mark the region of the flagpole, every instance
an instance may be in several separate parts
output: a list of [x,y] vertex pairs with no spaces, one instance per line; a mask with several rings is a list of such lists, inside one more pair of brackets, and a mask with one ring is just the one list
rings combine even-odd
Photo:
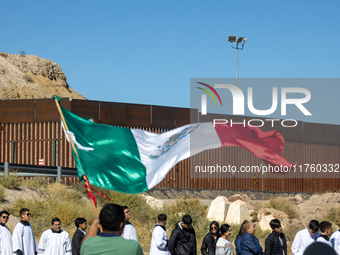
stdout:
[[70,134],[65,120],[58,101],[55,97],[54,99],[57,107],[63,123],[67,134],[68,135],[71,146],[78,158],[79,160],[79,156],[76,149]]
[[[69,138],[69,141],[73,150],[75,153],[79,161],[80,159],[76,149],[70,134],[64,117],[59,104],[58,100],[55,97],[54,100],[55,102],[60,115],[65,128],[67,134]],[[99,217],[97,209],[95,204],[93,200],[91,199],[90,199],[92,203],[93,208],[97,217]],[[102,229],[100,225],[101,230],[102,232]]]

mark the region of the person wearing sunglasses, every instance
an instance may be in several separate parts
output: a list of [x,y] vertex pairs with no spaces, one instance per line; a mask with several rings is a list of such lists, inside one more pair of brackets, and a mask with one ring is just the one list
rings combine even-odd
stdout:
[[217,241],[221,235],[220,233],[219,224],[217,221],[212,221],[210,224],[209,232],[206,235],[203,240],[201,248],[201,253],[204,255],[215,255],[216,245]]
[[10,231],[6,225],[8,221],[9,217],[9,213],[6,211],[1,211],[0,214],[0,254],[3,255],[11,255],[13,254],[13,250],[11,234]]
[[32,230],[31,224],[29,222],[31,215],[28,208],[23,208],[20,210],[21,222],[17,223],[14,229],[12,234],[13,248],[13,252],[14,254],[23,255],[33,255],[37,254],[38,248],[38,246]]

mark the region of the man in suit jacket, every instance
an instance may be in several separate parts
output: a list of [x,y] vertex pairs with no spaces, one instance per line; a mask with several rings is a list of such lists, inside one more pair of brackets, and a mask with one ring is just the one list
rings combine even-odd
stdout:
[[72,240],[72,255],[80,255],[80,250],[82,241],[84,238],[86,234],[87,224],[87,220],[84,218],[78,218],[75,220],[75,224],[77,228],[77,229],[74,234]]

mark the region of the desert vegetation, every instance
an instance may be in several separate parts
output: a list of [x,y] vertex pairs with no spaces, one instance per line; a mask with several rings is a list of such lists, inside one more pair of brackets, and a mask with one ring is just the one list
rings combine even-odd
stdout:
[[[7,201],[5,193],[5,189],[19,190],[24,187],[29,190],[34,190],[40,194],[39,198],[33,197],[29,199],[20,198],[20,196],[11,203],[1,202],[1,208],[9,211],[11,215],[19,218],[19,210],[24,207],[29,208],[32,214],[31,222],[35,236],[39,240],[42,232],[50,227],[50,222],[53,217],[57,217],[61,219],[62,223],[62,228],[69,233],[71,237],[76,229],[74,225],[74,220],[78,217],[85,217],[90,225],[95,215],[94,211],[83,184],[76,184],[70,187],[65,186],[59,183],[47,184],[45,179],[41,177],[28,180],[22,180],[14,174],[6,178],[0,177],[0,201]],[[152,208],[147,204],[146,200],[137,195],[124,194],[96,187],[93,187],[111,199],[113,203],[128,206],[132,213],[131,221],[136,228],[138,237],[144,251],[148,253],[150,245],[152,231],[157,221],[157,214],[164,213],[168,215],[167,233],[169,237],[177,222],[181,221],[182,216],[189,213],[193,219],[193,226],[196,233],[198,249],[200,249],[201,243],[209,228],[209,222],[206,218],[209,208],[196,199],[183,199],[177,200],[175,204],[168,206],[163,209]],[[253,219],[256,222],[259,209],[264,208],[272,208],[287,213],[290,222],[289,227],[284,229],[288,242],[289,248],[297,232],[306,227],[305,221],[299,219],[304,217],[294,204],[283,197],[269,199],[267,202],[257,204],[255,209],[252,213]],[[321,220],[327,220],[336,225],[340,225],[340,209],[335,206],[325,208],[325,213],[315,219]],[[263,248],[265,239],[270,232],[264,231],[258,226],[255,234],[259,239]],[[98,212],[102,208],[105,203],[112,203],[106,199],[96,194]],[[233,242],[238,232],[240,225],[233,224],[231,240]],[[335,231],[338,226],[334,226]]]

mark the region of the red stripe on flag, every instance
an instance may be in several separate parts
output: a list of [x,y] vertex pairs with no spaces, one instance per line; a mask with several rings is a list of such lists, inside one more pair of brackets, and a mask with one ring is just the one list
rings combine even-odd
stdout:
[[285,144],[285,142],[283,138],[278,131],[273,130],[265,132],[257,127],[253,127],[246,125],[244,128],[243,124],[235,124],[231,127],[229,122],[228,124],[218,125],[215,126],[215,129],[222,143],[222,147],[233,146],[237,146],[246,149],[252,153],[256,156],[263,160],[268,164],[291,167],[292,165],[291,163],[281,156],[281,154]]

